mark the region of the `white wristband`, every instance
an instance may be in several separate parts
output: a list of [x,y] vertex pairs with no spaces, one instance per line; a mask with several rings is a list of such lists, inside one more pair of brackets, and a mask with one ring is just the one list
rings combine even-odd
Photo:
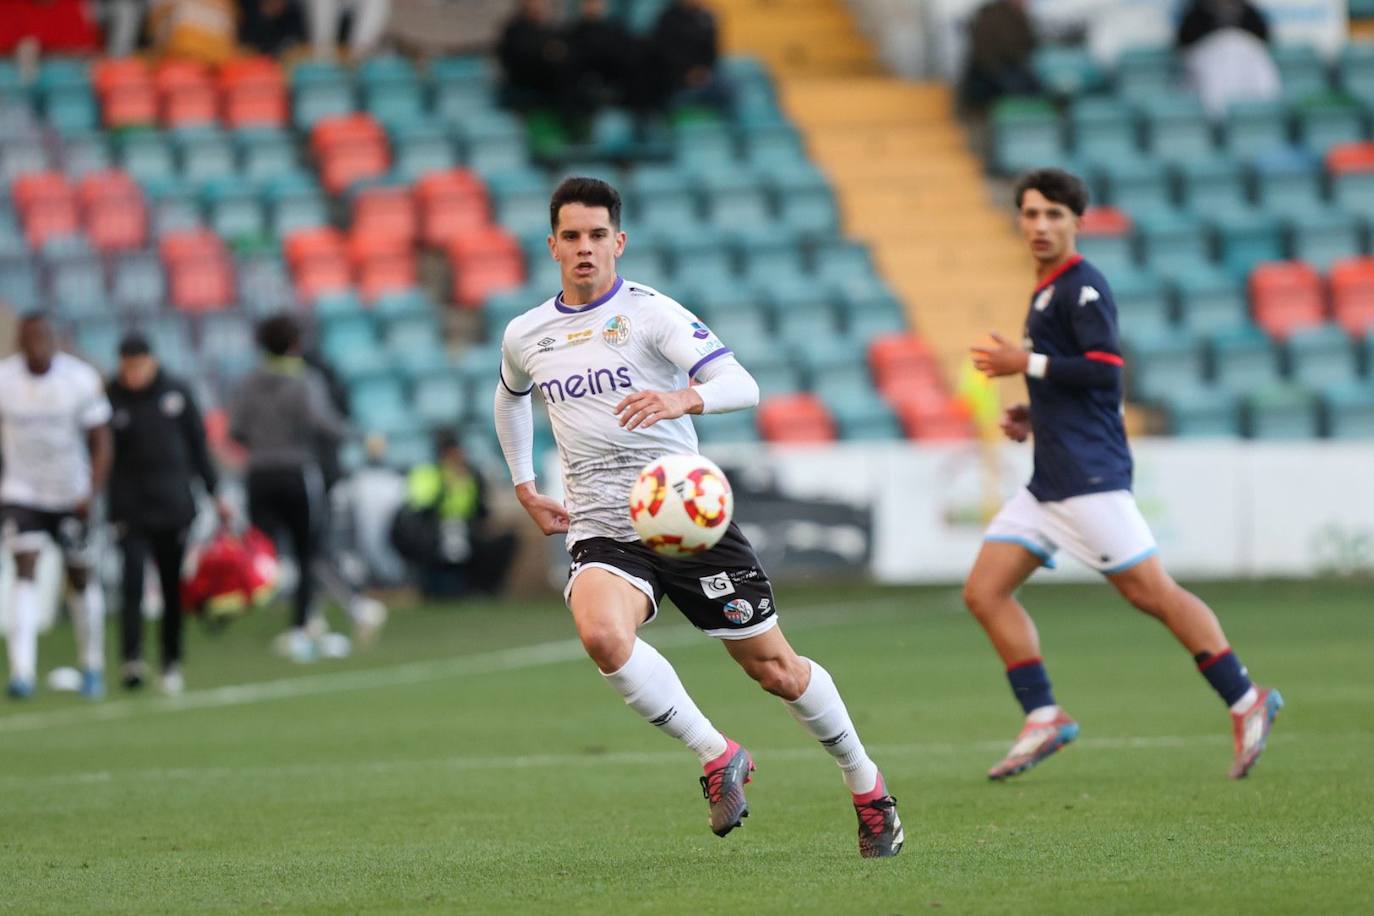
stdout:
[[1032,352],[1029,356],[1028,364],[1025,373],[1027,376],[1035,378],[1044,378],[1047,372],[1049,361],[1048,356],[1044,354]]

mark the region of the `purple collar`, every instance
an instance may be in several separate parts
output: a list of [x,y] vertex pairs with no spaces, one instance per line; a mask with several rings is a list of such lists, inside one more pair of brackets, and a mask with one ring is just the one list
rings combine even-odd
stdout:
[[560,312],[568,314],[577,314],[592,310],[608,301],[618,293],[623,285],[623,278],[617,275],[614,284],[606,293],[592,302],[577,307],[564,305],[561,291],[555,299],[555,307]]

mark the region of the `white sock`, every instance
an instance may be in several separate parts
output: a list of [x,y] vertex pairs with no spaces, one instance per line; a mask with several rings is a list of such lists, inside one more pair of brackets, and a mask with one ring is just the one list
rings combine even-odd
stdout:
[[1026,717],[1027,722],[1033,724],[1046,724],[1053,721],[1059,714],[1060,708],[1053,704],[1033,709]]
[[78,664],[83,670],[99,672],[103,671],[105,658],[104,633],[105,608],[103,592],[92,571],[86,587],[72,596],[71,606],[77,644]]
[[703,765],[723,754],[727,747],[726,739],[710,722],[691,699],[671,665],[654,647],[637,637],[630,658],[618,671],[603,675],[608,683],[624,697],[626,704],[664,733],[679,740],[695,753]]
[[1229,707],[1231,712],[1238,714],[1244,713],[1255,703],[1258,698],[1258,690],[1252,685],[1242,697]]
[[789,712],[835,759],[842,771],[845,782],[852,794],[860,795],[873,791],[876,787],[879,773],[877,767],[867,755],[841,697],[829,673],[814,660],[804,659],[811,667],[810,682],[802,695],[795,700],[786,703]]
[[15,578],[12,589],[13,603],[13,613],[10,631],[8,635],[9,674],[11,679],[34,682],[36,677],[37,630],[39,611],[39,598],[36,581]]

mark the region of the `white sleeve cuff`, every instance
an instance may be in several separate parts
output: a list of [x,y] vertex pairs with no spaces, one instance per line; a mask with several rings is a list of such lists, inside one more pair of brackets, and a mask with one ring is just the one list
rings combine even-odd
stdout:
[[751,374],[731,355],[727,355],[702,367],[697,376],[698,383],[694,389],[703,401],[702,414],[710,414],[728,412],[755,407],[759,400],[759,387]]
[[1047,372],[1049,361],[1048,356],[1044,354],[1032,352],[1029,356],[1029,361],[1025,374],[1030,377],[1037,378],[1044,378]]

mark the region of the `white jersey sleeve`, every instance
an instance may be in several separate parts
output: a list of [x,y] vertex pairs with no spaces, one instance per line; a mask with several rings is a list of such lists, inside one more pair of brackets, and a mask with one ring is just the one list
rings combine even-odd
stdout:
[[651,312],[653,340],[660,353],[692,379],[703,366],[732,352],[708,327],[686,308],[674,301],[663,297],[660,307]]
[[83,362],[76,362],[76,375],[80,378],[78,383],[81,393],[82,400],[77,410],[78,419],[83,428],[88,430],[104,425],[111,420],[113,413],[102,378],[94,368]]
[[511,395],[524,396],[531,394],[533,382],[522,362],[520,354],[518,334],[515,330],[515,322],[511,322],[503,335],[501,350],[500,379],[502,384]]
[[[517,486],[535,479],[532,454],[534,437],[532,409],[530,399],[533,382],[521,368],[517,368],[510,354],[512,348],[508,344],[511,334],[509,326],[503,338],[499,381],[494,394],[494,420],[500,445],[511,475],[512,483]],[[511,380],[518,383],[512,386]]]

